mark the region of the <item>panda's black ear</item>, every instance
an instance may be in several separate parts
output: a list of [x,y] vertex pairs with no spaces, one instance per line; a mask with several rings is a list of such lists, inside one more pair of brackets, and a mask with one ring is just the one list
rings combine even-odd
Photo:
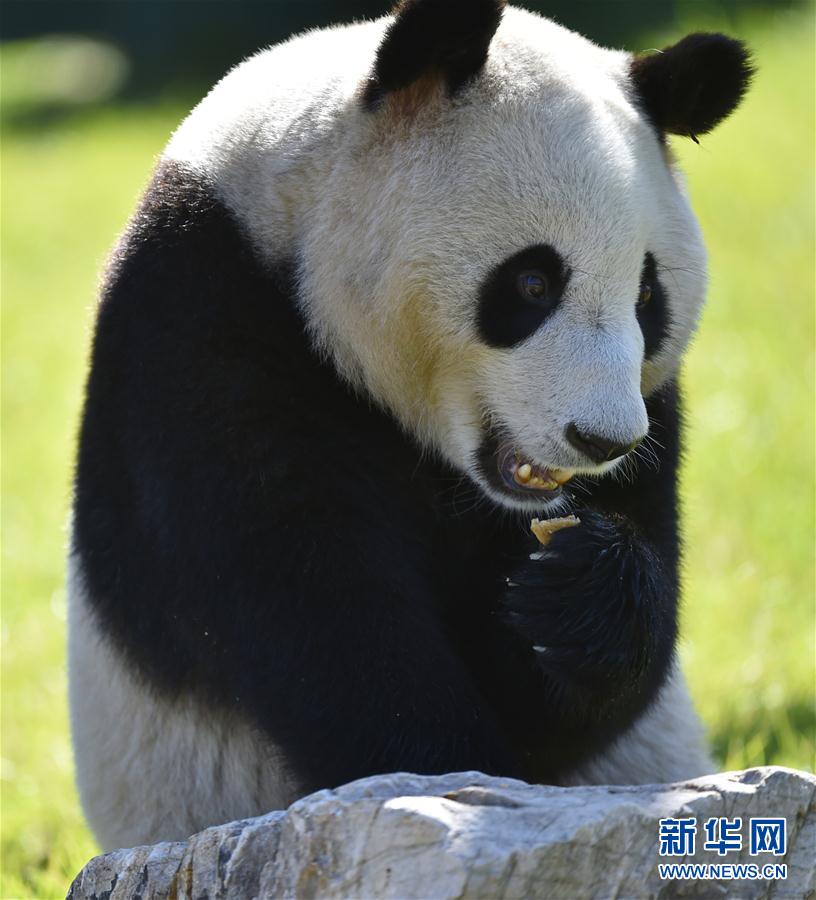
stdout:
[[744,96],[754,71],[748,49],[742,42],[717,33],[695,33],[687,36],[675,44],[655,53],[634,58],[629,69],[641,107],[659,131],[693,137],[708,132],[733,111]]
[[481,70],[487,58],[489,45],[500,23],[506,0],[401,0],[395,10],[395,17],[388,27],[378,49],[375,64],[364,93],[364,102],[369,109],[376,108],[387,94],[407,88],[428,77],[444,81],[449,95],[454,93]]

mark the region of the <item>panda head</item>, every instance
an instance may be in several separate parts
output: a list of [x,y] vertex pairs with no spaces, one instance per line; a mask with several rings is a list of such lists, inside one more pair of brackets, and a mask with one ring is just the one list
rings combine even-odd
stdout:
[[663,51],[640,58],[601,48],[541,17],[488,0],[406,0],[385,24],[368,74],[348,100],[324,188],[313,204],[300,251],[300,292],[314,335],[345,376],[393,411],[403,424],[500,503],[517,509],[540,510],[557,503],[561,483],[574,473],[604,474],[614,468],[649,432],[644,398],[675,374],[697,320],[705,289],[705,254],[699,231],[666,144],[665,134],[703,135],[734,109],[752,74],[744,45],[720,35],[692,35]]

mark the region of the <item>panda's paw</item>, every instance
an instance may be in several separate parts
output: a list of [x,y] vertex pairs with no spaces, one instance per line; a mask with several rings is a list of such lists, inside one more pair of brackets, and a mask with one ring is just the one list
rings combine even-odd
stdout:
[[655,550],[624,520],[605,517],[587,510],[580,515],[581,525],[557,531],[547,545],[519,564],[507,579],[504,603],[504,619],[533,649],[540,668],[560,685],[596,698],[609,697],[638,688],[658,668],[662,668],[671,654],[676,632],[676,589]]

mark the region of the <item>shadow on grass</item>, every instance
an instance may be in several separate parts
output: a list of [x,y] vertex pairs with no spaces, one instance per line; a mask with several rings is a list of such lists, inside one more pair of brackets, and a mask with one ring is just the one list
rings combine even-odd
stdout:
[[726,710],[715,725],[711,727],[709,737],[716,760],[724,769],[745,768],[763,765],[784,765],[813,771],[816,766],[816,711],[812,699],[800,698],[783,705],[767,708],[755,706],[747,708]]

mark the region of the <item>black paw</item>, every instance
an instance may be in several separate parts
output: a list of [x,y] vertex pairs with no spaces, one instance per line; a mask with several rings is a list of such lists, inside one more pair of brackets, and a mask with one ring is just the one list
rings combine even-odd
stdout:
[[581,525],[556,532],[547,547],[538,547],[537,558],[522,561],[508,578],[504,607],[504,619],[533,649],[538,665],[559,687],[577,701],[611,700],[633,694],[640,694],[661,682],[672,655],[676,631],[676,590],[674,573],[669,573],[653,547],[640,537],[625,520],[605,517],[592,511],[580,511]]

